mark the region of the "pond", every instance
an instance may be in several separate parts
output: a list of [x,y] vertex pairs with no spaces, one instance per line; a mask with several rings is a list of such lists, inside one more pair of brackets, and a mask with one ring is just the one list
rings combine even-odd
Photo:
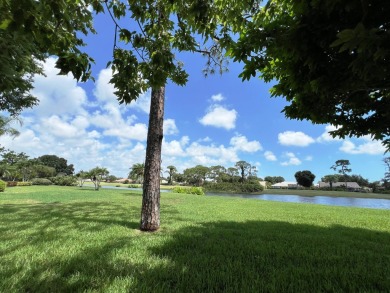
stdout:
[[[267,194],[242,194],[220,193],[206,193],[206,196],[217,196],[236,197],[261,200],[279,201],[283,202],[306,203],[339,206],[359,207],[363,208],[386,209],[390,209],[390,200],[388,199],[361,198],[347,197],[314,196],[287,195]],[[102,186],[102,188],[119,189],[142,191],[142,188],[115,187],[117,186]],[[170,192],[171,190],[160,189],[160,193]]]
[[260,194],[256,195],[246,194],[238,194],[216,193],[207,193],[206,196],[219,196],[236,197],[252,199],[265,200],[286,202],[305,203],[317,204],[339,206],[360,207],[364,208],[385,209],[390,209],[390,200],[388,199],[361,198],[347,197],[314,196],[287,195],[267,194]]

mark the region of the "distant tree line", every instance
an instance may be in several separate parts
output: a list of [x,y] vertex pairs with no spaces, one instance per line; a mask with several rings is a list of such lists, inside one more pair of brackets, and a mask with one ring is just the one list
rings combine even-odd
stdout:
[[44,155],[37,158],[29,158],[29,156],[23,152],[19,153],[2,148],[0,151],[1,160],[0,161],[0,178],[6,181],[21,181],[23,182],[31,180],[35,178],[48,178],[58,176],[66,176],[73,175],[74,171],[74,167],[73,164],[68,164],[66,159],[53,155]]
[[[176,167],[172,165],[168,166],[166,171],[161,174],[161,179],[165,179],[163,175],[165,172],[167,175],[167,184],[172,185],[176,183],[184,185],[201,186],[208,190],[212,190],[216,189],[220,190],[229,191],[246,192],[259,191],[263,189],[259,182],[263,179],[257,177],[257,167],[245,161],[238,161],[234,166],[226,168],[226,167],[219,165],[208,167],[201,165],[185,169],[183,173],[179,173]],[[129,177],[127,177],[137,183],[142,183],[143,179],[144,165],[140,163],[136,163],[130,168]]]
[[68,164],[66,159],[53,155],[45,155],[35,158],[31,158],[23,152],[19,153],[4,148],[0,148],[0,154],[1,158],[0,163],[0,178],[8,183],[9,186],[13,186],[20,182],[36,185],[50,185],[52,184],[70,186],[77,185],[77,181],[81,187],[87,178],[93,182],[96,190],[99,190],[101,180],[109,181],[113,181],[117,179],[117,177],[110,175],[108,169],[101,167],[95,167],[88,171],[81,171],[74,175],[74,164]]

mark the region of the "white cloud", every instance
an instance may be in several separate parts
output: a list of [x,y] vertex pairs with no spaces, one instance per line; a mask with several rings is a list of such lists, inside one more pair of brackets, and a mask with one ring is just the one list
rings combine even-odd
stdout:
[[295,154],[291,152],[288,152],[284,154],[284,158],[285,157],[288,159],[280,164],[283,166],[298,165],[300,165],[302,163],[295,155]]
[[101,134],[95,130],[92,131],[87,134],[88,138],[92,138],[92,139],[96,138],[100,138],[101,136]]
[[261,150],[262,150],[262,148],[261,144],[257,141],[248,141],[246,137],[241,135],[237,135],[233,137],[232,137],[230,141],[230,145],[232,145],[235,150],[240,151],[251,153]]
[[339,141],[342,139],[335,137],[337,138],[333,138],[329,133],[331,131],[338,130],[336,129],[340,128],[332,125],[327,125],[325,128],[325,132],[320,136],[316,139],[318,143],[319,142],[323,143],[328,142]]
[[192,167],[199,164],[207,166],[217,165],[230,166],[234,165],[238,161],[240,160],[239,154],[240,152],[251,153],[261,150],[261,146],[259,142],[255,141],[248,141],[246,137],[241,135],[235,135],[230,141],[230,146],[221,145],[217,145],[207,140],[200,140],[190,143],[189,137],[185,136],[182,139],[169,141],[163,140],[163,161],[165,165],[176,165],[184,168],[188,167]]
[[25,112],[29,113],[33,112],[41,116],[52,115],[67,115],[65,114],[75,115],[79,114],[86,115],[87,113],[83,107],[87,104],[87,96],[85,91],[77,85],[77,81],[70,75],[58,75],[59,71],[55,66],[56,58],[49,57],[43,65],[44,72],[46,76],[37,75],[34,79],[34,88],[31,93],[39,99],[39,105],[31,109],[26,109]]
[[280,133],[278,135],[278,140],[280,144],[287,146],[294,146],[305,147],[315,142],[315,140],[302,132],[284,131],[286,132]]
[[149,114],[150,110],[151,98],[151,93],[152,92],[148,91],[144,93],[143,93],[139,96],[137,100],[133,101],[129,104],[128,105],[129,108],[132,108],[138,110],[147,114]]
[[307,161],[312,161],[313,159],[313,157],[309,155],[310,156],[306,156],[304,160]]
[[[71,138],[79,136],[83,133],[84,129],[77,128],[77,127],[65,121],[60,119],[58,116],[54,115],[50,117],[42,119],[41,128],[45,129],[48,132],[60,139],[61,138]],[[76,122],[76,126],[78,122]]]
[[[57,76],[58,70],[54,68],[56,59],[50,57],[43,65],[47,77],[37,76],[34,84],[35,88],[33,92],[41,101],[40,106],[26,110],[22,118],[24,122],[19,128],[21,135],[13,139],[6,135],[0,137],[0,144],[17,152],[25,152],[32,158],[38,157],[45,154],[54,154],[67,159],[69,163],[75,164],[77,170],[88,170],[98,165],[106,167],[116,175],[125,176],[131,164],[145,161],[145,144],[147,133],[147,127],[145,123],[137,122],[138,118],[133,114],[125,116],[126,111],[121,111],[114,93],[114,87],[108,82],[111,77],[111,70],[102,70],[95,84],[94,94],[100,104],[91,105],[100,109],[91,114],[87,109],[91,107],[85,92],[71,76]],[[145,108],[143,101],[147,99],[146,94],[139,99],[137,106],[141,110]],[[169,126],[171,132],[175,130],[174,123]],[[107,139],[107,136],[113,136],[117,140]],[[133,145],[132,140],[140,141]]]
[[208,137],[203,138],[198,140],[198,142],[210,142],[213,140],[211,138],[207,136]]
[[213,145],[202,145],[196,142],[192,143],[186,150],[186,154],[188,155],[190,161],[195,165],[200,164],[209,166],[210,165],[224,164],[236,162],[239,160],[236,151],[232,148],[227,148],[223,145],[217,146]]
[[[115,89],[114,85],[109,82],[112,77],[112,70],[109,68],[100,71],[98,78],[96,82],[96,87],[94,91],[95,97],[101,102],[107,103],[111,103],[118,107],[118,102],[117,97],[114,93]],[[148,114],[150,110],[150,95],[151,95],[150,91],[146,91],[148,92],[143,93],[139,96],[137,100],[133,101],[125,106],[126,107],[134,109]]]
[[177,134],[179,132],[174,119],[166,119],[165,118],[163,127],[164,133],[164,135],[170,135]]
[[264,153],[264,158],[265,156],[266,160],[271,161],[277,161],[277,159],[275,155],[274,156],[273,152],[269,151],[267,151]]
[[214,105],[208,109],[207,114],[199,120],[200,123],[206,126],[213,126],[219,128],[224,128],[227,130],[233,129],[235,128],[235,124],[237,117],[237,111],[233,109],[229,110],[219,105]]
[[101,70],[96,81],[96,86],[94,92],[95,97],[100,101],[103,102],[113,102],[118,103],[117,98],[114,93],[115,92],[115,88],[113,84],[109,83],[109,82],[112,77],[112,72],[111,68],[108,68]]
[[42,150],[44,147],[41,142],[41,140],[33,130],[29,129],[27,130],[21,131],[20,135],[14,138],[11,137],[7,135],[4,135],[0,137],[0,144],[5,147],[11,149],[16,152],[26,152],[26,149],[29,149],[33,151]]
[[212,95],[211,100],[214,102],[220,102],[224,100],[225,99],[221,93],[214,95]]
[[112,136],[124,139],[132,139],[142,141],[146,141],[147,135],[147,130],[148,130],[146,125],[141,123],[137,123],[133,125],[125,125],[119,126],[115,128],[111,128],[103,131],[103,134],[108,136]]
[[366,142],[359,145],[357,145],[349,140],[343,141],[343,143],[340,149],[342,151],[349,154],[361,154],[378,155],[385,154],[383,153],[387,150],[385,148],[380,141],[374,141],[367,137],[362,139]]
[[162,154],[163,156],[174,157],[183,157],[186,155],[184,150],[183,149],[184,145],[183,142],[175,140],[168,142],[164,140],[163,139],[162,146]]
[[133,123],[137,118],[133,115],[128,116],[125,121],[118,107],[113,104],[107,104],[102,108],[106,111],[102,112],[97,112],[93,114],[90,118],[91,124],[95,126],[103,129],[103,134],[108,136],[112,136],[124,139],[132,139],[142,141],[146,141],[147,135],[147,128],[146,124],[140,123]]

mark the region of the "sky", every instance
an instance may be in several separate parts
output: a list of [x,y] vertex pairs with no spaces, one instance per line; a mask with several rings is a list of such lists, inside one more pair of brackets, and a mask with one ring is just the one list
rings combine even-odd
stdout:
[[[272,176],[282,176],[287,181],[295,181],[294,175],[297,171],[308,170],[316,175],[315,183],[325,175],[335,173],[330,167],[339,159],[350,160],[352,174],[357,174],[372,181],[381,180],[385,172],[383,161],[385,149],[379,141],[372,141],[369,137],[341,139],[333,139],[327,132],[335,128],[329,125],[314,125],[307,121],[288,120],[281,111],[288,103],[282,98],[270,98],[269,88],[273,87],[256,77],[244,82],[238,77],[242,69],[242,64],[228,63],[229,72],[204,77],[202,70],[207,60],[200,55],[187,53],[176,56],[184,63],[189,76],[189,82],[183,87],[168,83],[166,89],[162,159],[162,171],[172,164],[180,171],[197,165],[233,167],[237,161],[244,160],[257,167],[259,177]],[[98,166],[107,168],[111,174],[120,177],[127,177],[131,166],[136,163],[144,163],[150,101],[150,92],[143,93],[136,102],[120,106],[114,94],[115,88],[110,83],[111,69],[105,67],[112,54],[115,25],[104,14],[96,19],[95,24],[98,34],[87,36],[85,51],[95,59],[93,71],[96,82],[78,83],[70,76],[60,76],[55,68],[55,57],[51,57],[43,64],[46,76],[36,76],[32,93],[40,99],[39,105],[22,113],[23,125],[13,124],[21,133],[19,137],[0,136],[0,145],[17,152],[24,152],[32,159],[49,153],[67,159],[68,164],[74,164],[76,171],[88,170]]]

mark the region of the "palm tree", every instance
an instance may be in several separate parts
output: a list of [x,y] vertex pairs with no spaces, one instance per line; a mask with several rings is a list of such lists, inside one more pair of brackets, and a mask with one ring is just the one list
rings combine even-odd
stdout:
[[0,136],[8,134],[9,135],[15,137],[19,135],[20,133],[19,131],[9,125],[14,121],[18,121],[20,124],[21,122],[18,118],[14,117],[10,117],[0,116]]
[[141,184],[143,183],[144,173],[145,168],[145,164],[143,163],[135,163],[137,164],[133,164],[133,165],[130,169],[130,171],[128,176],[131,180],[132,179]]
[[168,180],[168,184],[171,185],[173,185],[173,177],[175,173],[176,175],[177,169],[175,166],[172,165],[168,166],[167,167],[168,170],[166,171],[165,172],[169,174]]

